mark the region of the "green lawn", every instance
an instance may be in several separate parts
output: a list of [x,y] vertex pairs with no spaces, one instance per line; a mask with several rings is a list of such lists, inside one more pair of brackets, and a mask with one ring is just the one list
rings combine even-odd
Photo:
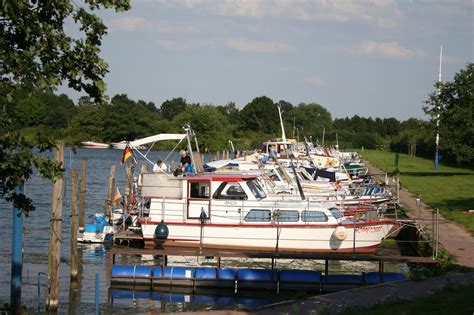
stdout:
[[405,314],[414,314],[418,315],[423,314],[460,314],[472,315],[474,312],[474,285],[468,285],[455,288],[446,288],[430,296],[413,300],[414,301],[395,301],[383,304],[370,309],[348,309],[341,314],[362,315],[368,315]]
[[[400,154],[399,167],[401,184],[416,196],[420,195],[422,200],[434,209],[439,208],[444,217],[461,224],[474,236],[474,214],[466,215],[461,212],[465,210],[474,210],[474,169],[459,168],[440,165],[438,171],[434,171],[434,161],[422,158],[412,158],[404,154]],[[392,173],[395,169],[395,153],[383,151],[367,150],[361,153],[363,158],[368,160],[384,172]]]

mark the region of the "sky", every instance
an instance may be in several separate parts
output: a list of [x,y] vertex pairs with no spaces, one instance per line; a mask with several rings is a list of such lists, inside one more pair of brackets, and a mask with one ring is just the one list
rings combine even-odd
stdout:
[[[238,108],[242,108],[256,97],[265,95],[274,101],[285,100],[296,106],[300,103],[318,103],[327,109],[334,119],[353,116],[407,119],[412,117],[428,119],[421,109],[438,80],[440,47],[443,46],[442,81],[452,81],[454,74],[465,68],[468,62],[473,62],[474,38],[474,0],[336,0],[131,0],[132,9],[124,13],[107,10],[99,13],[108,28],[108,34],[103,41],[101,56],[109,63],[109,72],[105,79],[109,96],[125,93],[130,99],[154,102],[158,107],[169,98],[182,97],[189,103],[220,105],[235,102]],[[82,94],[66,91],[75,100]]]

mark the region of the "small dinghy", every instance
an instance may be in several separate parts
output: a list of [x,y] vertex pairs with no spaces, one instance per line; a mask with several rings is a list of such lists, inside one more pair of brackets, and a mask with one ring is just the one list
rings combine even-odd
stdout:
[[94,223],[86,225],[83,232],[79,232],[78,242],[85,243],[104,243],[109,242],[112,240],[114,232],[113,227],[111,226],[103,213],[97,213],[94,217]]

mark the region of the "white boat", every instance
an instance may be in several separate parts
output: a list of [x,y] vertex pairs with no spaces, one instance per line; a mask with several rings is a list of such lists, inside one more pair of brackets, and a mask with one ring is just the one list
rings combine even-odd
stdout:
[[[177,246],[224,249],[263,250],[277,250],[281,252],[373,252],[395,224],[392,220],[377,219],[369,220],[350,220],[342,215],[337,208],[306,200],[284,200],[269,198],[258,182],[256,175],[230,174],[219,173],[179,177],[161,173],[142,173],[141,197],[145,200],[150,200],[149,217],[140,219],[145,246],[150,247],[172,247]],[[165,237],[156,231],[163,227],[157,228],[162,221],[167,227],[169,234]]]
[[92,141],[84,141],[86,142],[81,142],[83,147],[86,148],[102,149],[106,149],[110,147],[110,145],[105,143],[96,142]]
[[94,217],[94,223],[86,225],[83,231],[79,231],[77,241],[83,243],[104,243],[109,242],[112,240],[114,232],[113,228],[106,219],[105,215],[101,213],[97,213]]

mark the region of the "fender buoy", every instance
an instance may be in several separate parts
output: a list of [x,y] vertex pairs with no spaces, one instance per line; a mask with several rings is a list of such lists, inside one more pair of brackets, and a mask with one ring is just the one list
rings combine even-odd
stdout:
[[160,224],[155,228],[155,232],[154,235],[156,239],[161,240],[166,240],[169,234],[169,230],[167,226],[164,222],[164,220],[161,220]]
[[334,234],[334,235],[338,240],[342,241],[345,240],[347,236],[347,232],[345,227],[343,226],[339,226],[335,229]]

